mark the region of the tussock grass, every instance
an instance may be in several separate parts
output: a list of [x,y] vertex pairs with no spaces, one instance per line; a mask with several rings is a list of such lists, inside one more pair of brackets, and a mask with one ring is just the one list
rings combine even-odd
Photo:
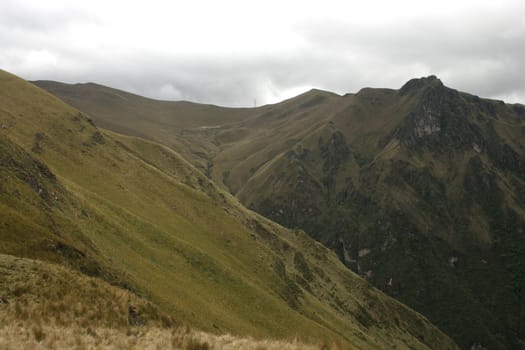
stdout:
[[76,326],[43,326],[39,328],[38,335],[28,331],[28,324],[24,322],[19,322],[14,325],[0,327],[0,348],[5,350],[26,349],[153,349],[210,350],[303,350],[338,349],[311,345],[293,341],[289,342],[266,340],[258,340],[227,335],[219,336],[207,333],[190,331],[186,332],[178,329],[172,330],[163,328],[149,327],[137,330],[127,331],[110,328],[84,328]]
[[130,308],[133,308],[135,317],[141,320],[141,324],[154,327],[167,328],[177,325],[172,317],[162,312],[150,302],[126,290],[114,287],[99,279],[86,276],[57,265],[53,265],[34,260],[13,257],[8,255],[0,255],[0,295],[4,302],[0,306],[1,313],[0,319],[4,321],[15,320],[27,323],[35,339],[40,341],[46,339],[46,333],[44,329],[51,327],[65,327],[76,326],[87,330],[95,328],[108,328],[126,330],[135,324],[132,320]]
[[[234,349],[316,349],[320,347],[303,344],[297,340],[289,341],[256,340],[252,338],[229,335],[216,335],[191,329],[187,326],[182,326],[149,302],[127,291],[112,286],[101,280],[88,277],[62,267],[33,260],[18,258],[6,255],[0,255],[0,295],[3,301],[0,305],[0,349],[183,349],[187,350]],[[141,317],[143,326],[134,326],[129,320],[131,304],[137,317]]]

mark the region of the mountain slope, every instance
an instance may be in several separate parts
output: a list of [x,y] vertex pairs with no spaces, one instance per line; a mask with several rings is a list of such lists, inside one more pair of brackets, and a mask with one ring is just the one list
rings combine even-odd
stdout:
[[0,72],[0,139],[6,152],[2,154],[0,170],[7,181],[2,183],[0,198],[4,210],[0,211],[1,253],[54,261],[103,278],[110,282],[128,288],[145,297],[181,321],[204,330],[222,333],[227,332],[258,337],[289,337],[298,335],[308,342],[339,342],[343,347],[368,348],[384,348],[395,344],[402,348],[455,348],[454,343],[423,317],[371,287],[368,283],[344,268],[335,255],[300,231],[288,230],[243,208],[233,197],[221,190],[170,149],[151,142],[97,129],[84,115],[46,92],[8,73]]
[[[241,121],[254,111],[249,108],[227,108],[210,105],[199,104],[183,101],[178,102],[154,100],[104,86],[92,83],[70,85],[48,81],[39,81],[38,86],[56,95],[60,96],[62,100],[80,110],[88,110],[100,117],[96,120],[98,126],[125,134],[162,142],[169,147],[176,150],[187,159],[192,159],[194,164],[202,169],[206,168],[207,164],[203,156],[215,151],[215,144],[207,142],[207,137],[199,144],[187,139],[193,132],[200,133],[214,130],[218,123],[235,123]],[[186,137],[172,137],[182,130],[186,133]],[[256,110],[264,110],[263,107]],[[178,118],[173,118],[174,114]]]
[[[521,348],[525,335],[525,268],[521,257],[525,255],[525,127],[525,107],[480,98],[445,87],[436,77],[409,80],[400,90],[364,88],[359,93],[342,96],[315,90],[278,104],[257,109],[235,121],[218,117],[212,129],[186,128],[180,125],[168,135],[163,135],[160,122],[146,132],[148,137],[193,156],[189,159],[217,183],[237,196],[243,204],[288,227],[304,229],[308,234],[332,248],[343,262],[381,289],[424,314],[466,348],[478,343],[488,348]],[[93,108],[97,101],[84,96],[76,96],[96,122],[103,122],[107,115],[123,115],[119,109],[107,109],[103,115]],[[67,93],[60,93],[48,82],[48,90],[66,99],[78,86],[62,86]],[[159,120],[154,112],[144,116],[153,125]],[[187,140],[174,145],[168,142],[169,136]],[[186,115],[173,111],[170,118],[184,120]],[[130,121],[126,125],[137,133],[139,126]]]
[[172,318],[161,311],[153,304],[129,292],[110,285],[99,279],[91,278],[60,266],[29,259],[0,254],[0,348],[7,350],[12,349],[67,349],[71,348],[110,349],[118,348],[133,349],[151,349],[155,348],[170,349],[207,349],[211,348],[230,349],[257,349],[263,347],[267,349],[318,349],[318,347],[294,342],[262,341],[228,335],[218,336],[192,330],[188,327],[174,322]]

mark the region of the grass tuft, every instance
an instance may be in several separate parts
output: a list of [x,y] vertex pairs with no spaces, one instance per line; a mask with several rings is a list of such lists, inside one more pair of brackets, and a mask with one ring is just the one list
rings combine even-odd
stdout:
[[37,342],[41,342],[42,341],[46,338],[46,334],[40,325],[34,325],[32,329],[32,332],[34,337]]

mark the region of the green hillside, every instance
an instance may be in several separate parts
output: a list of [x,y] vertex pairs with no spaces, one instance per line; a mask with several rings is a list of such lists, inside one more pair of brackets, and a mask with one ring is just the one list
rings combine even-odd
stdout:
[[[37,85],[56,95],[60,96],[62,100],[82,111],[90,111],[90,115],[97,115],[96,122],[99,127],[128,135],[159,141],[171,148],[176,150],[187,159],[191,159],[193,164],[202,169],[207,169],[207,155],[215,151],[216,146],[212,143],[196,143],[191,140],[191,134],[213,133],[216,126],[220,123],[236,123],[243,120],[254,111],[249,108],[225,108],[212,105],[205,105],[182,101],[177,102],[152,100],[147,98],[93,83],[69,85],[50,81],[39,81]],[[255,110],[264,110],[264,106]]]
[[400,90],[364,88],[357,93],[340,96],[324,91],[314,90],[278,104],[241,112],[217,107],[203,124],[188,126],[181,124],[190,115],[172,108],[170,120],[180,121],[167,134],[154,109],[142,115],[150,123],[147,131],[113,104],[102,113],[96,108],[98,99],[83,95],[84,85],[71,86],[48,82],[43,87],[86,112],[98,123],[105,123],[109,115],[118,119],[133,133],[139,132],[182,153],[214,181],[237,197],[244,205],[285,226],[304,230],[311,236],[333,249],[344,263],[380,289],[424,314],[466,349],[478,344],[490,349],[522,348],[525,337],[525,235],[525,109],[523,105],[512,105],[467,94],[446,87],[434,76],[409,81]]
[[319,344],[336,342],[345,348],[379,349],[394,346],[401,348],[455,348],[454,343],[422,316],[383,294],[343,266],[334,254],[298,230],[288,230],[244,208],[232,196],[221,190],[170,149],[143,139],[124,136],[98,129],[85,115],[37,87],[5,72],[0,72],[0,170],[2,181],[0,188],[0,253],[54,262],[103,279],[115,285],[128,289],[152,302],[178,321],[209,332],[248,335],[258,338],[289,338],[297,336],[307,343]]

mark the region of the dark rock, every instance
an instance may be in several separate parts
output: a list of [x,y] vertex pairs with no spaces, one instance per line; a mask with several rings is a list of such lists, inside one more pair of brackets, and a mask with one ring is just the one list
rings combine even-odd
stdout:
[[129,325],[134,326],[142,326],[146,325],[144,320],[140,315],[137,310],[134,306],[130,305],[128,308],[128,321]]
[[452,149],[457,150],[471,150],[474,144],[483,146],[483,134],[479,126],[470,120],[470,116],[474,114],[475,109],[465,101],[462,95],[455,90],[444,87],[426,89],[422,92],[418,108],[407,115],[401,125],[379,143],[384,146],[394,138],[400,140],[403,145],[413,150],[421,151],[423,146],[438,153],[448,152]]
[[413,79],[410,80],[406,83],[403,86],[399,91],[401,95],[404,95],[421,90],[429,86],[443,87],[444,86],[440,79],[433,75],[431,76]]

